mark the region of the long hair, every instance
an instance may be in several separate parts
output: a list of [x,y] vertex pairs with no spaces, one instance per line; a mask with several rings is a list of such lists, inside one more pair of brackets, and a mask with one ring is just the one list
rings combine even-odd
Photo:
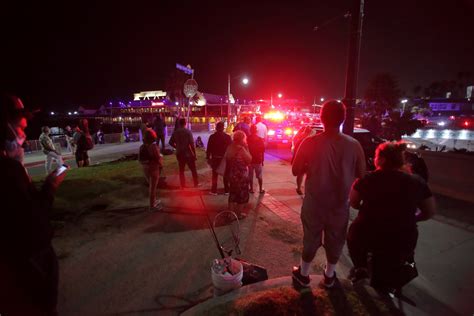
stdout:
[[81,119],[79,122],[79,126],[82,132],[87,135],[90,135],[90,133],[88,121],[87,119]]

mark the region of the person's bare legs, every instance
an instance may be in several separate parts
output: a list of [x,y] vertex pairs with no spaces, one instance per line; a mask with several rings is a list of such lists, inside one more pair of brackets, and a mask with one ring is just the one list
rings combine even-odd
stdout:
[[302,195],[301,187],[302,185],[304,175],[299,175],[296,177],[297,189],[296,189],[298,194]]
[[153,174],[150,174],[149,181],[149,196],[150,208],[152,208],[155,206],[156,198],[156,194],[159,177],[157,173]]

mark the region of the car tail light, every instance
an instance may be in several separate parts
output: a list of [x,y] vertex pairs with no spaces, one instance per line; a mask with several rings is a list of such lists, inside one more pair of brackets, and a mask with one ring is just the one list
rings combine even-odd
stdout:
[[268,133],[269,136],[271,136],[275,135],[275,130],[269,130]]
[[288,128],[287,129],[286,128],[284,132],[285,134],[286,135],[291,135],[293,131],[291,130],[293,129]]

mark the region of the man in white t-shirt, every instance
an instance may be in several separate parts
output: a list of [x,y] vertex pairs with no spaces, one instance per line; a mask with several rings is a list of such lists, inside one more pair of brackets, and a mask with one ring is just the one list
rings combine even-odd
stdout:
[[311,263],[315,256],[320,246],[325,246],[327,262],[322,283],[327,289],[334,285],[336,278],[335,268],[345,243],[349,214],[349,194],[351,186],[355,179],[364,176],[366,169],[363,149],[357,140],[340,132],[340,126],[345,118],[345,107],[340,101],[332,100],[324,103],[321,112],[321,120],[324,126],[324,133],[308,137],[302,142],[293,162],[292,171],[295,176],[306,174],[305,193],[301,214],[304,235],[303,240],[303,251],[300,266],[293,269],[293,279],[303,286],[309,286],[310,280],[309,275]]
[[265,141],[267,140],[267,128],[265,124],[261,121],[261,117],[257,115],[256,120],[257,136],[261,138]]

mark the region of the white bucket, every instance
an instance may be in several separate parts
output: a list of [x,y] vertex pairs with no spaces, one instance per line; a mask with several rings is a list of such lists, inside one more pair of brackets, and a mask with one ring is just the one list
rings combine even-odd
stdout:
[[234,271],[238,271],[235,275],[230,275],[215,273],[211,267],[211,271],[212,281],[214,286],[220,293],[224,293],[234,289],[236,289],[242,286],[243,270],[242,263],[234,259],[232,259],[231,263]]

